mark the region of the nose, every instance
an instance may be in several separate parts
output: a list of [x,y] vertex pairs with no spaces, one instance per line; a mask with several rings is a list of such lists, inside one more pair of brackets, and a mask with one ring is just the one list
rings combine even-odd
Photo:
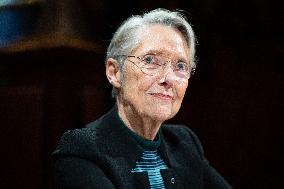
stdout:
[[160,74],[159,83],[161,85],[167,88],[171,88],[173,85],[176,79],[175,74],[174,76],[174,71],[172,69],[171,64],[166,64],[168,65],[164,65],[164,67]]

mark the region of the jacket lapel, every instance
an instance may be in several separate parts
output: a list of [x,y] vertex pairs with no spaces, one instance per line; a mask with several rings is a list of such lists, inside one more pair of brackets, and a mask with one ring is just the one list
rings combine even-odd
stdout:
[[107,162],[111,164],[113,172],[117,174],[113,177],[117,179],[117,188],[133,188],[142,189],[149,188],[148,176],[147,172],[137,173],[131,173],[132,168],[136,167],[136,162],[141,155],[142,157],[143,149],[131,135],[130,135],[128,130],[124,127],[122,122],[118,116],[117,107],[115,106],[106,114],[98,120],[86,126],[94,130],[98,134],[96,134],[99,139],[96,144],[105,148],[100,152],[103,158],[105,158]]
[[[201,177],[202,168],[201,161],[199,157],[188,151],[195,148],[195,146],[189,146],[185,148],[183,143],[179,140],[166,136],[161,131],[161,146],[159,147],[159,151],[162,157],[167,164],[169,168],[165,170],[161,170],[162,175],[165,183],[168,189],[174,188],[175,189],[186,189],[191,188],[198,189],[202,188],[202,175]],[[177,153],[184,153],[182,155]],[[169,142],[166,140],[172,140]],[[184,148],[185,150],[180,150]],[[179,151],[177,152],[177,148]]]

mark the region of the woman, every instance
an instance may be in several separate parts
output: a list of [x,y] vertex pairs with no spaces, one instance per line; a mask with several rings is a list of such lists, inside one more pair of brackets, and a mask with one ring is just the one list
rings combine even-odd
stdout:
[[176,115],[180,108],[190,78],[195,68],[194,58],[195,54],[195,38],[192,28],[180,13],[161,9],[157,9],[140,16],[133,16],[126,20],[118,29],[114,35],[108,48],[106,60],[106,75],[113,88],[116,104],[112,110],[97,120],[89,124],[86,128],[69,131],[65,133],[53,155],[56,161],[55,168],[55,176],[57,188],[152,188],[178,188],[231,188],[227,182],[210,166],[204,155],[200,142],[194,134],[188,127],[176,125],[165,125],[164,122]]

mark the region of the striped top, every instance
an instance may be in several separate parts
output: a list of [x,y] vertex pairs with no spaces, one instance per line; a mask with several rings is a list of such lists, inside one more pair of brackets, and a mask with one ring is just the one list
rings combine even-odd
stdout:
[[120,121],[120,123],[128,132],[138,143],[144,150],[141,157],[137,157],[139,158],[136,162],[135,168],[131,169],[131,173],[135,173],[146,172],[148,173],[148,179],[150,184],[150,188],[153,189],[165,189],[164,181],[161,174],[160,170],[163,169],[168,169],[168,168],[164,161],[159,154],[157,150],[161,143],[160,132],[158,132],[154,140],[149,140],[137,134],[133,131],[128,128],[119,116],[120,115],[117,115]]
[[160,172],[161,169],[165,169],[169,168],[167,166],[158,153],[157,150],[145,150],[143,153],[141,158],[136,162],[136,167],[130,171],[133,173],[138,172],[148,172],[148,177],[150,184],[151,189],[165,189],[164,181]]

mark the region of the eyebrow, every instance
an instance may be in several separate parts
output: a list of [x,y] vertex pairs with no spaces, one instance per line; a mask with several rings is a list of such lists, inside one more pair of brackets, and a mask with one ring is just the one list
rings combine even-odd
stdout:
[[[166,56],[167,54],[168,53],[164,53],[163,50],[159,49],[160,50],[150,50],[144,53],[143,53],[142,57],[149,54],[158,55]],[[189,64],[190,66],[190,62],[186,61],[186,59],[182,57],[178,57],[176,60],[184,62]]]

